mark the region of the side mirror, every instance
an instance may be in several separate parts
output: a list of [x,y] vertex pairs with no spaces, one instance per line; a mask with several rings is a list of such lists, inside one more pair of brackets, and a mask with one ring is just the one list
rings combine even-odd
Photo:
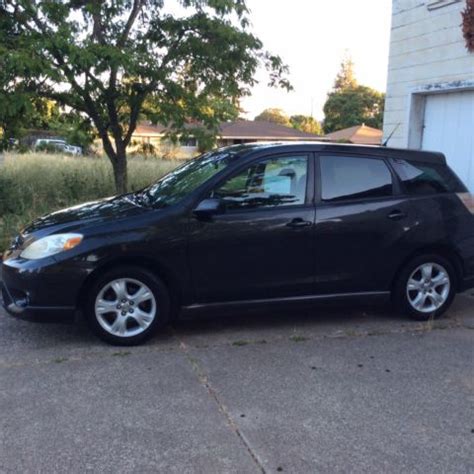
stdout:
[[205,219],[217,214],[221,214],[225,212],[226,208],[224,201],[220,199],[214,198],[210,198],[204,200],[200,202],[193,212],[196,217]]

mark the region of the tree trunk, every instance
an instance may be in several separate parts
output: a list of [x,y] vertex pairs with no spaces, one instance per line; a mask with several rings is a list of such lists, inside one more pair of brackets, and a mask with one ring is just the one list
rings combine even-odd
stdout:
[[115,147],[112,144],[110,136],[105,128],[101,128],[96,124],[103,144],[104,150],[112,164],[114,176],[114,180],[117,194],[125,194],[128,190],[128,179],[127,156],[127,146],[123,139],[118,134],[114,137]]
[[127,159],[125,150],[117,150],[115,159],[112,162],[115,183],[116,189],[118,194],[125,194],[128,190],[128,178]]

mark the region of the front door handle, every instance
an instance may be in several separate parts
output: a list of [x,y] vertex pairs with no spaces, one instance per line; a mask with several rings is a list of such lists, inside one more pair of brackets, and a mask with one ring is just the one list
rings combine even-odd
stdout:
[[393,210],[387,217],[392,220],[401,220],[407,217],[407,215],[403,212],[399,210]]
[[313,225],[313,222],[305,220],[301,218],[296,218],[285,225],[288,227],[293,228],[297,228],[308,227]]

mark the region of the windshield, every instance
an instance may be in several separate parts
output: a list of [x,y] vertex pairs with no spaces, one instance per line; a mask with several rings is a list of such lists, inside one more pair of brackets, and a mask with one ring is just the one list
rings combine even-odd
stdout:
[[226,168],[229,164],[237,158],[236,153],[225,150],[221,150],[208,153],[188,162],[166,175],[157,182],[141,191],[137,192],[134,196],[142,205],[151,206],[159,208],[170,206],[178,202],[219,172]]

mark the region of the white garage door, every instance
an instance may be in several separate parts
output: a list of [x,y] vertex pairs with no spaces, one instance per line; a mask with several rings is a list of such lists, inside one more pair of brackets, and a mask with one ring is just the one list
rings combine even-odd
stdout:
[[427,96],[425,112],[425,119],[422,148],[426,150],[439,151],[443,152],[446,156],[450,165],[470,189],[474,193],[474,90],[462,92],[432,95]]

